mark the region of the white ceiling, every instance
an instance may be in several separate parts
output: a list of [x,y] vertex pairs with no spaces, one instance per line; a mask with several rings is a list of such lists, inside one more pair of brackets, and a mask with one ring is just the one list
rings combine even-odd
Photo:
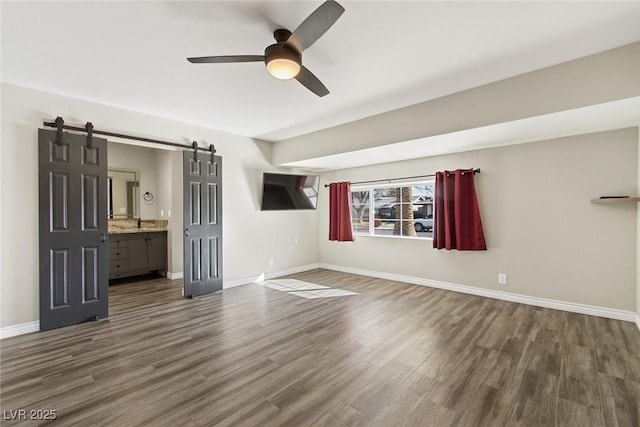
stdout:
[[261,63],[229,64],[189,64],[185,57],[236,54],[262,54],[265,47],[273,42],[272,31],[280,26],[292,30],[322,2],[314,1],[153,2],[1,2],[1,79],[5,82],[192,123],[224,131],[274,141],[284,139],[413,104],[640,40],[640,2],[515,2],[339,1],[347,10],[325,36],[303,54],[303,62],[332,92],[320,99],[294,81],[280,81],[269,76]]

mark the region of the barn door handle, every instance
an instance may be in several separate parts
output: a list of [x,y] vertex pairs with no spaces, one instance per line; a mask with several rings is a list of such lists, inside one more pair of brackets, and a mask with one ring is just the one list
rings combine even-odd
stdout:
[[99,239],[101,243],[105,243],[106,241],[106,234],[103,232],[100,233],[100,237]]
[[185,237],[188,237],[189,235],[189,229],[187,229],[189,228],[185,229]]

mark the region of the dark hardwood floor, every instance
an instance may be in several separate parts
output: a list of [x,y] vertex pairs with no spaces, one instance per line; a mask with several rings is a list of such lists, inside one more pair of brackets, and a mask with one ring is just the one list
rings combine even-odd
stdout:
[[[360,293],[347,297],[307,299],[254,284],[233,288],[209,296],[187,300],[181,298],[181,282],[162,279],[110,287],[110,319],[1,340],[1,405],[5,419],[14,410],[56,410],[55,425],[106,426],[214,426],[640,426],[640,331],[631,323],[528,306],[395,282],[323,270],[315,270],[290,277]],[[2,425],[32,424],[4,419]]]

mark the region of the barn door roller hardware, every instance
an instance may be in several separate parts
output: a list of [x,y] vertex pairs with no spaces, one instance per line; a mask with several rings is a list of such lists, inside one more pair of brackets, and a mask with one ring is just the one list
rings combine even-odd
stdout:
[[212,165],[214,163],[214,159],[216,151],[216,150],[213,144],[210,144],[209,146],[209,150],[211,154],[211,161]]
[[60,118],[59,115],[55,120],[55,121],[52,125],[57,128],[56,133],[56,144],[61,145],[62,145],[63,141],[63,135],[64,121],[61,116]]
[[87,122],[85,126],[85,127],[87,134],[87,149],[92,149],[93,147],[93,134],[92,136],[93,130],[93,125],[91,122]]

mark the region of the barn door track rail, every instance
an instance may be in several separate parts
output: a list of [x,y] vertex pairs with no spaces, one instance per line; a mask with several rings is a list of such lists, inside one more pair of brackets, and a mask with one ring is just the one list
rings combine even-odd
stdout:
[[87,135],[87,148],[92,148],[93,140],[93,135],[101,135],[114,137],[169,146],[186,149],[193,149],[195,154],[198,150],[211,153],[212,159],[216,152],[215,145],[211,144],[207,147],[200,147],[196,141],[189,145],[136,136],[106,131],[95,130],[91,122],[87,122],[84,127],[80,126],[65,125],[62,117],[58,116],[53,122],[43,122],[44,127],[49,127],[56,128],[56,144],[62,144],[63,140],[63,130],[67,130],[86,133]]

